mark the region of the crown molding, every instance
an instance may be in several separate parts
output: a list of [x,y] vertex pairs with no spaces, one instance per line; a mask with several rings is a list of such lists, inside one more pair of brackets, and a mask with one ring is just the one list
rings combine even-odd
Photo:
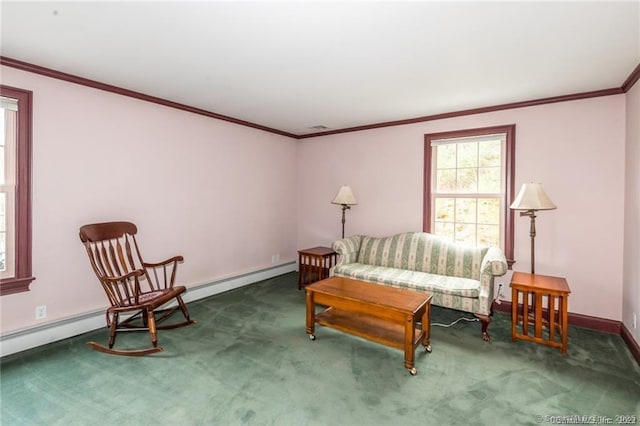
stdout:
[[511,109],[521,108],[546,104],[584,99],[596,97],[614,95],[624,93],[622,88],[611,88],[601,90],[530,100],[497,105],[450,112],[402,120],[392,121],[354,127],[316,133],[300,135],[299,139],[350,132],[366,130],[378,128],[419,123],[444,119]]
[[621,86],[621,88],[625,93],[629,91],[640,78],[640,64],[638,64],[634,70]]
[[407,119],[384,122],[313,133],[299,135],[242,120],[172,101],[96,81],[6,57],[0,55],[0,64],[22,70],[114,93],[209,117],[260,130],[296,139],[303,139],[388,127],[418,123],[477,114],[569,101],[627,93],[640,78],[640,63],[620,87],[523,101],[449,112]]
[[287,132],[254,123],[219,114],[195,107],[179,103],[127,89],[59,71],[33,64],[2,56],[0,56],[0,64],[21,70],[46,76],[52,78],[61,80],[137,99],[169,107],[204,116],[276,134],[293,138],[298,138],[297,135]]

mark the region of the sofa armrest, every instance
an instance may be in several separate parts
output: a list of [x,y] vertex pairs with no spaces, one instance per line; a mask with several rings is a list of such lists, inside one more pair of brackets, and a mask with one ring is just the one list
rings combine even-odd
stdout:
[[505,256],[501,249],[497,247],[490,247],[485,255],[481,264],[480,273],[480,288],[478,314],[486,315],[490,315],[492,311],[491,307],[494,299],[494,287],[495,277],[505,275],[508,267]]
[[508,267],[507,261],[505,256],[501,249],[497,247],[489,247],[489,248],[482,261],[481,268],[481,274],[487,274],[493,276],[501,276],[506,274]]
[[363,237],[359,235],[349,237],[334,242],[332,247],[334,251],[338,252],[339,257],[337,262],[335,266],[339,266],[351,263],[357,262],[359,252],[362,238]]

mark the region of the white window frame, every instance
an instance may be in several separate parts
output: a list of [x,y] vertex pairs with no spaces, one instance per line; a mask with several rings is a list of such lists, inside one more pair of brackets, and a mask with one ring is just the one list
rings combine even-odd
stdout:
[[[501,248],[505,247],[505,231],[503,219],[506,207],[505,185],[506,175],[506,133],[496,133],[498,134],[476,136],[436,139],[431,140],[432,157],[431,172],[431,228],[435,234],[437,218],[435,212],[436,204],[436,200],[440,198],[455,199],[478,199],[482,198],[491,199],[497,199],[500,205],[499,214],[499,230],[498,241]],[[500,139],[501,145],[500,186],[500,191],[492,193],[472,192],[445,192],[447,191],[438,192],[437,164],[438,162],[437,151],[437,147],[452,144],[456,145],[467,143],[481,143]],[[478,231],[477,208],[476,211],[476,219],[473,223],[476,227],[475,240],[477,243],[478,235]],[[455,170],[458,171],[460,168],[456,166]],[[454,232],[454,241],[456,240]],[[459,222],[454,221],[454,224]]]
[[16,236],[15,233],[15,218],[16,206],[15,202],[16,184],[16,171],[17,119],[18,103],[16,99],[1,97],[0,102],[4,116],[2,125],[4,146],[4,176],[0,176],[0,192],[5,198],[5,203],[4,232],[0,229],[5,235],[5,261],[4,268],[0,270],[0,279],[3,279],[15,277],[16,254],[15,245]]
[[[501,232],[502,248],[505,254],[510,269],[514,262],[514,212],[508,208],[515,195],[514,183],[515,173],[515,124],[507,124],[481,128],[467,129],[425,134],[424,139],[424,176],[423,199],[423,232],[433,233],[434,227],[434,205],[432,187],[434,168],[432,141],[437,141],[471,139],[477,139],[489,135],[506,134],[505,150],[503,154],[504,169],[503,186],[503,200],[501,204]],[[453,194],[447,193],[448,198]]]

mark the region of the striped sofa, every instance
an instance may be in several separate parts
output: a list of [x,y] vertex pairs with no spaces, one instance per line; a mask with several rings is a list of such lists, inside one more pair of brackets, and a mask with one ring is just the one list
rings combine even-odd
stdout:
[[433,293],[432,303],[439,306],[472,313],[482,321],[482,338],[489,341],[488,327],[494,298],[494,277],[504,275],[507,271],[507,262],[503,253],[498,247],[480,247],[464,246],[434,235],[422,232],[408,232],[387,237],[379,238],[357,235],[334,242],[333,249],[340,255],[337,264],[331,269],[330,274],[400,288],[404,288]]

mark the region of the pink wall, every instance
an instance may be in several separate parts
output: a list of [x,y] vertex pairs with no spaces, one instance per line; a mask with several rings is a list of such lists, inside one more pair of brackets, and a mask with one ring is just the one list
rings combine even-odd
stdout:
[[106,299],[91,271],[78,235],[78,228],[85,223],[120,219],[134,221],[139,225],[140,241],[147,261],[160,260],[180,253],[186,258],[179,271],[179,280],[189,286],[206,283],[272,266],[272,254],[280,254],[280,263],[295,260],[295,181],[296,141],[285,137],[9,68],[2,66],[2,84],[34,91],[33,182],[33,271],[36,278],[29,292],[1,297],[1,333],[36,325],[34,312],[37,305],[47,305],[47,322],[101,309],[106,305]]
[[[516,123],[516,187],[529,180],[542,182],[559,210],[539,213],[536,264],[537,272],[567,277],[572,289],[569,311],[584,314],[628,322],[631,310],[640,311],[636,240],[628,238],[623,284],[623,232],[639,234],[629,202],[638,206],[638,162],[627,159],[628,185],[625,194],[625,117],[627,155],[638,157],[638,85],[628,94],[561,103],[295,141],[288,138],[4,67],[1,83],[34,91],[33,255],[35,280],[31,292],[1,297],[1,334],[33,326],[35,305],[48,305],[48,322],[103,309],[106,301],[90,270],[76,232],[83,223],[117,219],[129,219],[139,224],[145,255],[150,261],[181,253],[186,257],[178,278],[189,287],[271,266],[271,254],[280,254],[282,263],[295,259],[296,249],[330,244],[340,236],[340,208],[329,203],[342,183],[351,185],[360,204],[347,211],[346,234],[384,235],[422,228],[423,133]],[[516,270],[529,270],[528,220],[516,218]],[[509,300],[508,275],[502,279],[504,299]],[[623,229],[625,197],[627,201],[627,223]]]
[[[622,304],[622,319],[627,328],[633,335],[636,341],[640,343],[640,82],[636,82],[632,89],[626,95],[626,178],[625,207],[623,295]],[[633,316],[635,312],[637,319],[637,328],[633,329]]]
[[[516,190],[526,181],[542,182],[551,199],[559,206],[557,210],[539,213],[537,223],[536,254],[536,273],[567,277],[572,291],[568,306],[571,312],[617,320],[621,320],[624,198],[625,194],[625,95],[616,95],[456,118],[301,140],[298,151],[298,248],[329,244],[340,236],[340,207],[330,203],[341,184],[351,185],[359,204],[347,212],[346,234],[388,235],[398,232],[422,229],[423,175],[423,135],[427,133],[516,123]],[[515,270],[526,271],[530,270],[529,219],[516,217]],[[510,300],[509,274],[502,279],[504,299]]]

